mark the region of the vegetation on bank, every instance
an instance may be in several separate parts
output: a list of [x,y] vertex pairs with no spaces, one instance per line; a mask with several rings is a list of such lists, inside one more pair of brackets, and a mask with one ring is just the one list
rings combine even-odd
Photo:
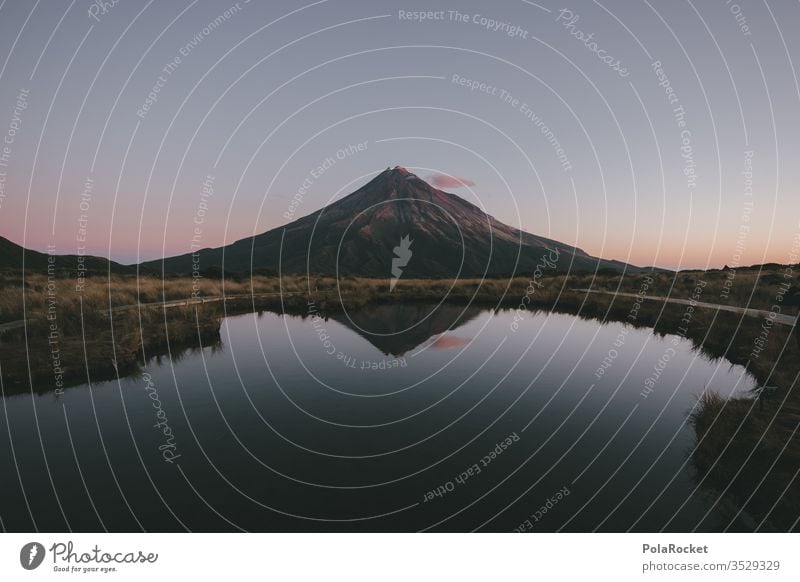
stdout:
[[[782,314],[797,314],[800,303],[800,287],[797,276],[791,268],[776,265],[761,270],[755,269],[639,273],[622,275],[618,273],[593,274],[589,273],[554,274],[549,272],[512,278],[462,279],[400,279],[392,292],[389,279],[296,275],[282,276],[227,274],[222,278],[219,273],[197,278],[172,276],[117,274],[87,277],[80,281],[63,273],[50,279],[45,272],[0,274],[0,323],[40,316],[52,299],[64,320],[69,320],[83,308],[84,322],[103,316],[108,309],[142,304],[220,296],[245,297],[256,294],[259,301],[271,293],[291,305],[301,305],[307,297],[329,301],[332,309],[341,301],[354,304],[373,301],[401,300],[439,301],[446,296],[449,301],[473,301],[490,304],[512,305],[527,296],[530,302],[540,305],[552,305],[559,299],[567,303],[575,299],[582,303],[586,297],[581,289],[627,293],[640,293],[646,281],[646,296],[689,299],[700,281],[704,287],[698,301],[770,311],[779,301]],[[586,299],[605,303],[607,299]]]

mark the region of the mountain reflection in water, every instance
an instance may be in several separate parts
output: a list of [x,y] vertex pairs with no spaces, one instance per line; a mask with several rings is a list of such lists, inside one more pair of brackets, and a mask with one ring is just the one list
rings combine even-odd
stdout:
[[[57,397],[52,393],[5,395],[0,430],[0,450],[15,450],[15,458],[0,457],[2,475],[18,475],[0,488],[0,514],[7,530],[94,531],[102,528],[91,506],[101,507],[105,527],[125,531],[226,530],[281,531],[515,530],[530,522],[536,531],[715,530],[721,526],[720,508],[696,482],[688,454],[696,439],[687,417],[704,387],[727,396],[748,392],[755,384],[743,367],[707,358],[684,338],[563,313],[529,311],[517,331],[511,331],[515,313],[453,304],[438,305],[405,303],[376,305],[317,318],[263,311],[224,318],[216,340],[210,346],[199,340],[179,358],[147,361],[131,376],[74,386]],[[651,392],[643,397],[643,384],[668,347],[675,351]],[[626,341],[601,379],[594,375],[624,327]],[[534,525],[531,516],[559,491],[570,491]],[[168,463],[161,453],[166,441],[171,448]],[[169,425],[169,440],[157,427]]]

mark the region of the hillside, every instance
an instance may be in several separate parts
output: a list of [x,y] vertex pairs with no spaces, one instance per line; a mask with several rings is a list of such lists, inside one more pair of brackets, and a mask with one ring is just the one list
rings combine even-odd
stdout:
[[[50,255],[25,248],[5,238],[0,237],[0,271],[23,271],[23,257],[25,272],[47,273],[48,263]],[[96,256],[56,255],[53,261],[53,270],[60,275],[68,272],[77,273],[80,263],[85,275],[98,275],[107,274],[109,270],[113,273],[136,273],[136,266],[128,266]]]

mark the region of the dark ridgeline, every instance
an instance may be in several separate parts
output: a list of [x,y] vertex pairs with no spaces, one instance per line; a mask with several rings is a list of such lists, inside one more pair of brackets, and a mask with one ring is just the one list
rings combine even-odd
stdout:
[[[524,232],[502,223],[460,197],[437,189],[404,168],[399,166],[382,172],[365,185],[343,199],[289,224],[220,248],[200,250],[198,259],[202,269],[223,269],[228,272],[262,270],[299,274],[333,274],[337,273],[344,276],[390,277],[394,250],[407,235],[410,239],[413,257],[403,269],[403,277],[440,278],[494,276],[531,273],[548,253],[548,248],[558,250],[559,258],[555,269],[560,272],[605,270],[637,272],[643,270],[620,262],[592,257],[584,251],[556,241]],[[194,265],[190,254],[163,259],[163,270],[167,272],[190,274]],[[155,260],[141,265],[161,271],[162,260]]]
[[23,257],[24,259],[24,271],[47,274],[49,268],[57,273],[62,274],[68,273],[74,276],[80,271],[88,275],[103,275],[110,272],[117,274],[136,273],[136,267],[123,265],[105,258],[87,255],[80,255],[48,254],[25,248],[5,238],[0,235],[0,272],[5,273],[23,270]]

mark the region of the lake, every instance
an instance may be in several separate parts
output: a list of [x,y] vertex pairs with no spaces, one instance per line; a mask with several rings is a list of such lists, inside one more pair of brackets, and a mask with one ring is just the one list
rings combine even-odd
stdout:
[[673,531],[735,529],[730,510],[712,492],[699,487],[689,455],[697,439],[688,417],[703,389],[729,396],[745,394],[756,385],[744,368],[708,358],[685,338],[553,312],[527,313],[515,324],[514,313],[459,305],[391,304],[324,316],[315,304],[304,317],[263,312],[224,318],[219,342],[175,357],[149,360],[142,375],[69,388],[63,393],[5,395],[0,420],[0,518],[7,531],[214,531],[227,530],[272,531]]

